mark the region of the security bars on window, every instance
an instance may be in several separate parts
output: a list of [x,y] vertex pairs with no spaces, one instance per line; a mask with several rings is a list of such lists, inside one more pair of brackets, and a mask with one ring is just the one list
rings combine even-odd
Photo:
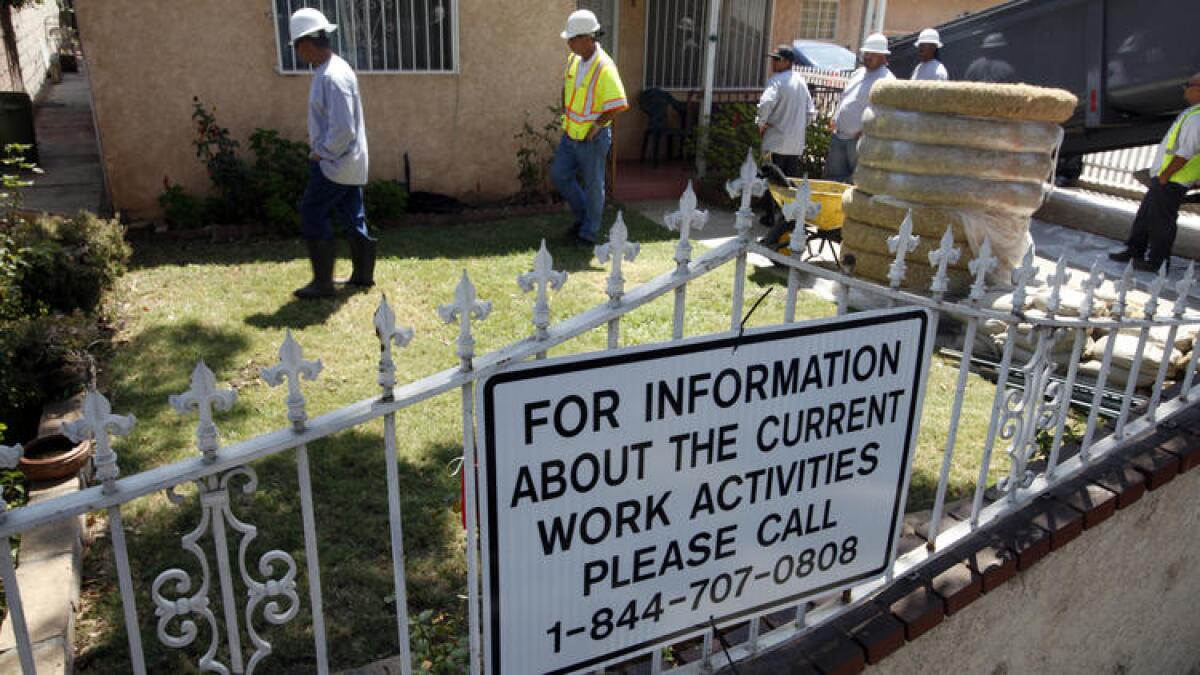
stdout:
[[275,0],[274,6],[278,48],[278,67],[280,72],[291,73],[303,72],[309,69],[298,60],[290,43],[288,26],[290,14],[303,7],[313,7],[323,12],[339,28],[331,34],[334,50],[359,73],[449,73],[457,71],[457,0]]

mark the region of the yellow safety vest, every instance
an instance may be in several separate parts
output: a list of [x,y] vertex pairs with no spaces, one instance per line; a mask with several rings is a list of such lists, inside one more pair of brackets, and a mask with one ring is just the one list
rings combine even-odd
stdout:
[[[1159,170],[1159,174],[1166,169],[1174,159],[1179,133],[1186,120],[1195,115],[1200,114],[1200,105],[1196,105],[1182,113],[1167,134],[1164,158]],[[1170,178],[1170,182],[1178,183],[1187,186],[1200,182],[1200,154],[1190,158],[1185,165]]]
[[575,140],[583,140],[594,122],[605,112],[626,110],[629,106],[626,99],[625,92],[616,67],[609,56],[600,46],[596,44],[596,54],[590,68],[576,87],[578,66],[583,60],[573,52],[568,58],[564,74],[563,105],[564,109],[563,128],[569,137]]

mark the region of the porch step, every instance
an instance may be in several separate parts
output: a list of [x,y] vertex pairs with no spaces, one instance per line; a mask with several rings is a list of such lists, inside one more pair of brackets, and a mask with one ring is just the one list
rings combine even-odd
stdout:
[[693,174],[691,166],[680,161],[661,162],[656,169],[648,162],[625,161],[617,163],[612,192],[613,200],[627,202],[651,200],[677,200],[685,188],[688,180]]

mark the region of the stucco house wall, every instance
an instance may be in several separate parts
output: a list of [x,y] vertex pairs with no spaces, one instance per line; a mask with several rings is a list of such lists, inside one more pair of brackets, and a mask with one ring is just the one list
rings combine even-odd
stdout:
[[31,5],[13,12],[12,17],[22,77],[18,79],[16,73],[10,69],[4,46],[0,43],[0,82],[6,91],[24,91],[36,100],[47,85],[52,56],[58,47],[60,33],[49,30],[59,26],[59,13],[56,1],[48,0],[39,5]]
[[[144,0],[77,0],[77,13],[91,74],[95,109],[114,205],[132,218],[154,216],[165,177],[197,192],[207,190],[207,178],[193,151],[192,96],[198,96],[243,145],[256,127],[279,129],[286,137],[306,140],[305,112],[310,76],[278,74],[271,0],[213,0],[146,4]],[[498,196],[516,191],[516,134],[527,111],[543,111],[555,102],[565,49],[558,36],[565,16],[575,7],[571,0],[540,0],[537,6],[527,0],[462,0],[459,4],[459,72],[455,74],[359,74],[371,150],[371,179],[402,177],[404,152],[410,153],[414,189],[438,191],[468,198]]]

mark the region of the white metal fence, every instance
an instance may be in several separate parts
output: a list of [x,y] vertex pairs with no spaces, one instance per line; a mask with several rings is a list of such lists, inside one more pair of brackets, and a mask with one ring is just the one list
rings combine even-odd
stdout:
[[1080,181],[1100,187],[1140,192],[1145,192],[1145,187],[1133,178],[1132,173],[1150,166],[1157,146],[1151,145],[1089,154],[1083,156],[1083,169],[1080,177]]
[[[1131,404],[1152,329],[1165,331],[1171,345],[1181,325],[1200,321],[1184,314],[1193,280],[1191,269],[1174,287],[1177,299],[1168,302],[1166,276],[1155,279],[1147,303],[1134,309],[1130,268],[1116,282],[1117,300],[1107,316],[1092,311],[1094,296],[1106,276],[1094,267],[1084,276],[1082,301],[1070,308],[1063,302],[1071,272],[1061,260],[1053,274],[1039,281],[1050,290],[1043,311],[1026,311],[1023,301],[1039,277],[1030,255],[1014,276],[1012,312],[981,306],[993,260],[986,243],[970,266],[975,282],[965,300],[947,299],[947,267],[958,255],[949,232],[929,258],[937,273],[927,294],[901,290],[906,271],[904,255],[916,247],[908,224],[891,240],[896,254],[887,288],[802,260],[802,227],[788,257],[752,243],[750,197],[765,189],[749,159],[729,191],[738,199],[737,237],[694,257],[690,236],[707,221],[689,187],[668,224],[679,231],[674,268],[627,292],[620,266],[639,254],[618,217],[609,242],[596,248],[597,260],[611,265],[607,286],[608,302],[551,325],[547,290],[565,282],[544,246],[520,284],[535,293],[531,335],[491,353],[475,355],[473,331],[491,312],[464,272],[450,303],[438,310],[443,321],[457,324],[460,366],[397,385],[392,353],[417,337],[398,325],[386,299],[380,302],[373,324],[379,340],[378,396],[312,418],[307,412],[303,384],[320,376],[321,361],[308,359],[290,333],[284,337],[278,363],[260,372],[269,384],[286,388],[287,427],[223,447],[218,444],[215,421],[236,403],[234,393],[221,388],[202,361],[193,372],[191,389],[169,400],[177,411],[197,414],[196,457],[120,478],[115,436],[128,435],[136,420],[112,413],[108,402],[97,390],[88,391],[82,418],[67,428],[69,436],[95,439],[95,487],[0,514],[0,567],[24,673],[36,672],[10,541],[21,532],[93,511],[106,511],[128,638],[129,671],[146,673],[142,639],[156,639],[171,647],[190,650],[197,666],[205,671],[252,673],[274,650],[258,629],[293,621],[301,611],[311,614],[316,672],[329,672],[322,588],[308,450],[308,444],[380,418],[385,422],[381,450],[386,461],[396,631],[404,672],[412,672],[397,457],[396,413],[440,396],[460,396],[465,467],[476,466],[474,388],[478,380],[534,358],[596,328],[607,327],[609,349],[617,347],[623,319],[658,297],[674,295],[673,342],[683,337],[689,282],[709,274],[733,274],[728,325],[735,331],[741,322],[748,253],[762,254],[787,270],[785,322],[794,322],[802,274],[821,277],[837,285],[839,313],[845,313],[851,291],[890,305],[926,308],[943,327],[953,321],[963,326],[956,396],[949,397],[949,420],[928,545],[896,558],[882,577],[861,583],[815,605],[805,602],[794,608],[794,619],[770,630],[756,615],[723,623],[720,636],[738,641],[727,650],[734,662],[790,638],[870,598],[891,579],[927,564],[954,542],[1024,504],[1200,398],[1193,382],[1200,350],[1194,349],[1174,395],[1168,395],[1166,362],[1152,373],[1148,399],[1141,410]],[[198,579],[177,567],[161,571],[150,589],[158,622],[155,635],[142,635],[138,616],[152,608],[136,604],[121,508],[136,499],[188,483],[199,485],[201,521],[180,543],[201,562]],[[969,518],[939,532],[975,334],[994,319],[1008,323],[1008,338],[999,364],[990,424]],[[297,564],[296,551],[271,550],[252,561],[246,551],[259,530],[232,513],[230,498],[235,487],[250,499],[259,480],[254,462],[275,455],[295,455],[304,538],[304,566]],[[1137,351],[1111,432],[1103,436],[1096,420],[1115,341],[1108,341],[1082,441],[1069,447],[1064,430],[1071,398],[1081,381],[1077,368],[1087,331],[1136,333]],[[650,650],[651,672],[693,673],[724,665],[725,654],[714,650],[716,624],[691,635],[695,658],[677,649],[675,663],[664,664],[662,646]],[[477,555],[467,554],[471,669],[481,669],[480,577]],[[467,552],[477,551],[476,494],[466,481]],[[1034,349],[1028,360],[1017,358],[1013,348],[1019,324],[1031,326]],[[985,498],[989,468],[1007,460],[1007,478],[992,488],[1003,496],[993,501]],[[788,217],[803,213],[807,192],[802,187]],[[1034,464],[1034,455],[1048,438],[1051,446],[1044,464]],[[0,458],[14,463],[20,448],[0,448]],[[1072,347],[1066,353],[1050,349],[1066,335]],[[208,568],[206,547],[211,547],[216,569]],[[234,597],[238,582],[246,588],[245,597]]]

